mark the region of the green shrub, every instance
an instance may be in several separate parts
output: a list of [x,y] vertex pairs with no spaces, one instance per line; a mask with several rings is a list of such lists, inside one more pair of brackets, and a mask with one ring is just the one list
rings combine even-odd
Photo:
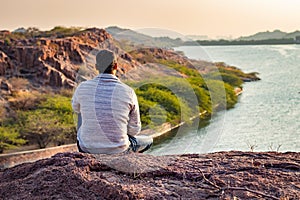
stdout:
[[208,79],[207,84],[210,94],[210,96],[213,108],[222,109],[228,109],[234,107],[234,105],[237,101],[237,96],[235,95],[233,87],[228,84],[218,80],[209,80]]
[[73,117],[73,113],[71,105],[71,98],[60,95],[45,95],[45,100],[38,104],[36,109],[27,111],[18,111],[19,126],[21,126],[21,130],[22,134],[26,136],[29,140],[34,142],[38,144],[40,148],[44,148],[51,143],[55,143],[59,145],[76,141],[76,131],[74,122]]
[[192,86],[195,92],[195,94],[197,98],[200,112],[203,113],[201,112],[207,111],[209,115],[212,111],[212,105],[210,95],[208,91],[198,86],[194,85]]
[[232,86],[237,87],[241,87],[241,86],[243,83],[243,81],[236,75],[232,73],[218,72],[214,72],[210,73],[204,76],[208,79],[218,80],[223,81],[226,83],[227,83]]
[[71,28],[61,26],[57,26],[55,27],[49,31],[47,31],[43,32],[43,35],[47,37],[51,36],[55,36],[62,37],[71,36],[76,33],[82,30],[82,28],[78,27],[69,27]]
[[189,68],[183,65],[177,63],[177,62],[170,60],[159,60],[158,62],[161,64],[165,65],[174,69],[177,71],[190,77],[199,77],[200,75],[198,70],[193,68]]
[[16,129],[12,127],[8,127],[0,126],[0,153],[1,153],[5,150],[14,148],[18,146],[26,143],[26,140],[25,140],[21,138],[19,133]]
[[43,97],[39,94],[41,93],[35,92],[21,91],[17,91],[13,93],[13,97],[9,98],[9,100],[8,100],[10,108],[14,110],[27,110],[34,109],[37,105],[37,104],[43,100]]
[[8,37],[4,39],[4,44],[8,46],[11,46],[11,42],[12,44],[10,37],[9,39]]
[[6,116],[7,112],[5,107],[5,103],[4,102],[0,102],[0,125],[2,125],[2,123],[6,120]]

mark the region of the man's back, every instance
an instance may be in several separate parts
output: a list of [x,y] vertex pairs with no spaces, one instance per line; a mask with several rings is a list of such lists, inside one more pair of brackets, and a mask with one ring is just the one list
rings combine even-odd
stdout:
[[119,81],[119,80],[116,76],[109,74],[101,74],[95,78],[95,79],[81,83],[76,90],[72,100],[72,106],[76,113],[81,113],[83,121],[78,133],[77,139],[78,139],[80,146],[85,152],[94,153],[117,153],[125,151],[129,146],[128,134],[133,136],[138,134],[141,128],[138,104],[136,96],[133,89]]

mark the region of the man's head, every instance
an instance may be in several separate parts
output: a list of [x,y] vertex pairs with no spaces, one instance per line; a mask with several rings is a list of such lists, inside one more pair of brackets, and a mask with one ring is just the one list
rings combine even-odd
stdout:
[[117,68],[117,64],[115,55],[112,51],[106,50],[102,50],[98,52],[96,56],[96,69],[101,73],[110,73],[110,74],[114,72]]

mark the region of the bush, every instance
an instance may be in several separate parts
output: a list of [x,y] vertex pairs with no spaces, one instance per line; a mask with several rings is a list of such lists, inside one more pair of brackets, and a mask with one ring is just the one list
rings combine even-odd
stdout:
[[5,121],[7,112],[5,107],[5,103],[1,102],[0,103],[0,124],[1,126],[4,121]]
[[8,99],[9,105],[11,109],[16,110],[27,110],[34,109],[37,105],[37,104],[43,100],[43,97],[37,92],[19,91],[18,92],[14,92],[14,96]]
[[210,95],[208,91],[198,86],[194,85],[193,84],[193,88],[197,97],[199,108],[200,112],[206,111],[210,114],[212,111],[212,105]]
[[49,31],[46,31],[42,34],[47,37],[52,36],[62,37],[71,36],[76,33],[82,30],[82,28],[78,27],[71,27],[69,28],[61,26],[57,26],[55,27]]
[[[14,96],[9,99],[10,108],[13,112],[14,116],[7,117],[6,110],[3,105],[0,110],[0,121],[2,126],[9,127],[5,129],[6,133],[2,128],[2,138],[8,138],[9,129],[13,130],[12,137],[16,137],[20,134],[27,139],[29,143],[36,143],[41,148],[45,148],[50,144],[59,145],[76,142],[76,130],[73,117],[73,113],[71,105],[71,96],[69,91],[61,91],[65,96],[58,94],[41,94],[37,92],[18,91],[14,93]],[[10,140],[4,139],[4,145],[2,141],[2,149],[11,147],[15,144],[24,144],[17,140]]]
[[76,141],[76,131],[74,122],[73,117],[73,113],[71,105],[71,98],[59,95],[44,95],[44,100],[38,104],[34,110],[22,111],[18,111],[19,126],[21,126],[21,130],[22,134],[26,136],[29,140],[34,142],[38,144],[40,148],[44,148],[51,143],[58,145],[74,142]]
[[23,78],[14,77],[9,79],[9,83],[11,84],[12,88],[13,91],[24,90],[24,89],[28,89],[29,85],[30,84],[28,80]]
[[73,95],[74,91],[71,89],[66,89],[64,88],[59,91],[59,95],[66,97],[67,97],[71,98]]
[[220,109],[228,109],[234,107],[234,105],[237,101],[237,96],[235,95],[233,87],[228,84],[218,80],[208,80],[207,83],[208,89],[209,87],[210,96],[213,108]]
[[57,135],[62,132],[62,128],[60,126],[59,120],[57,116],[56,116],[54,112],[49,112],[49,110],[36,110],[32,111],[22,112],[19,113],[19,117],[21,120],[22,127],[21,130],[22,134],[32,141],[35,141],[39,146],[39,148],[45,148],[49,143],[53,141],[53,138]]
[[[141,119],[143,126],[150,125],[158,125],[163,123],[167,121],[173,123],[177,123],[180,121],[184,121],[188,122],[191,117],[196,115],[199,113],[198,104],[196,97],[195,97],[193,102],[191,96],[192,95],[196,95],[188,82],[182,79],[172,77],[174,78],[165,78],[161,80],[156,79],[157,83],[146,83],[144,84],[136,90],[140,107]],[[162,82],[166,84],[158,84]],[[134,87],[134,84],[131,85]]]
[[239,77],[234,74],[230,73],[218,72],[212,72],[214,73],[210,73],[205,76],[208,79],[210,79],[224,81],[226,83],[227,83],[232,86],[237,87],[242,87],[240,86],[244,83],[243,82]]
[[138,95],[139,109],[140,109],[141,121],[143,127],[144,127],[151,124],[151,119],[149,111],[150,111],[151,107],[152,107],[156,104],[154,102],[144,99],[142,96]]
[[11,127],[6,127],[0,126],[0,153],[4,153],[2,152],[7,149],[11,149],[16,147],[18,146],[26,143],[26,140],[20,138],[20,136],[19,132],[15,129]]
[[174,61],[166,60],[159,60],[159,63],[165,65],[174,69],[177,71],[190,77],[199,77],[200,75],[198,70],[197,69],[189,68],[183,65],[181,65]]
[[8,46],[11,46],[11,42],[12,43],[10,39],[11,38],[5,38],[4,40],[4,44]]
[[178,116],[180,112],[180,105],[176,97],[170,92],[156,89],[152,88],[150,88],[146,91],[142,92],[138,92],[139,95],[148,100],[158,103],[166,109],[171,115],[170,117],[174,118],[176,118],[172,116]]

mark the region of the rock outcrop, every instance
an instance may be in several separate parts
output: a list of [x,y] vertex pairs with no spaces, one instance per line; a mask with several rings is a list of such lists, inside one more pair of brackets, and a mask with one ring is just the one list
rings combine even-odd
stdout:
[[93,155],[78,153],[60,153],[50,158],[20,165],[0,171],[0,199],[229,199],[299,199],[300,195],[300,153],[283,153],[269,152],[259,153],[235,151],[231,152],[221,152],[201,155],[197,154],[165,156],[155,156],[140,154],[106,155]]
[[[16,77],[20,77],[25,78],[31,81],[33,85],[38,86],[63,87],[67,87],[71,88],[75,86],[76,76],[80,68],[94,68],[94,58],[95,54],[99,49],[106,48],[112,50],[117,54],[120,65],[119,74],[125,73],[132,68],[136,67],[135,63],[132,61],[131,56],[127,54],[114,44],[112,37],[104,29],[91,28],[74,34],[71,36],[61,38],[57,37],[53,38],[49,37],[42,37],[26,39],[10,39],[9,44],[3,40],[0,40],[0,76],[3,76],[7,78]],[[9,31],[2,34],[10,35]]]

